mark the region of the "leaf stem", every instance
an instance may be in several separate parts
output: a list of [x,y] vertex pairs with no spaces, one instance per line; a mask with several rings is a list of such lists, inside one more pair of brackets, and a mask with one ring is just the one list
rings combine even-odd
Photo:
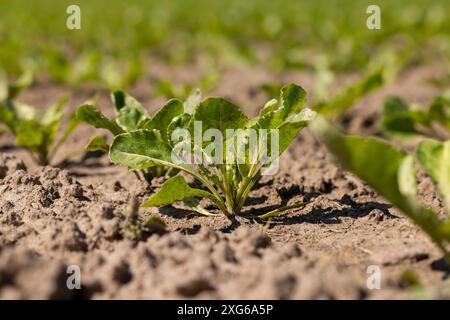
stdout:
[[297,208],[303,207],[310,203],[311,203],[311,201],[308,201],[304,202],[299,202],[294,204],[281,207],[264,214],[257,216],[257,218],[264,219],[265,219],[276,216],[287,210]]
[[234,201],[232,196],[230,187],[228,179],[225,165],[221,165],[220,168],[222,170],[220,170],[224,183],[223,182],[224,188],[223,192],[224,191],[226,202],[227,208],[229,212],[233,212],[234,205]]
[[211,216],[216,216],[216,214],[214,214],[201,207],[197,206],[198,207],[193,207],[190,209],[204,216],[213,217]]
[[[239,214],[247,198],[250,191],[256,182],[260,177],[261,176],[260,171],[258,171],[257,172],[258,162],[255,162],[251,167],[248,174],[242,181],[237,193],[236,198],[235,207],[235,211]],[[255,171],[257,171],[256,174],[255,175]]]

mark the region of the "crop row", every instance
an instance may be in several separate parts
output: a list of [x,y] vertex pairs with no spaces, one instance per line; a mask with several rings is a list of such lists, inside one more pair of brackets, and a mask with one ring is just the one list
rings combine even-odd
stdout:
[[382,28],[378,30],[367,30],[365,22],[367,15],[367,3],[347,0],[324,0],[310,1],[280,0],[276,2],[261,0],[242,1],[238,0],[174,0],[168,3],[152,0],[136,0],[131,3],[117,0],[110,0],[106,11],[104,1],[81,0],[77,2],[81,10],[81,30],[70,30],[66,28],[66,3],[47,0],[32,2],[25,0],[3,0],[0,4],[0,36],[2,43],[0,54],[0,67],[15,75],[28,68],[34,68],[37,73],[50,75],[54,80],[77,86],[91,80],[106,87],[124,87],[132,83],[147,71],[145,67],[163,62],[169,65],[195,64],[206,68],[220,66],[264,65],[274,70],[290,70],[297,68],[312,70],[326,66],[335,71],[364,69],[372,62],[375,56],[398,54],[410,56],[410,62],[431,61],[437,57],[449,57],[448,41],[450,25],[445,13],[449,11],[449,2],[444,0],[424,1],[381,0],[376,3],[382,8]]
[[[15,136],[17,145],[26,148],[41,166],[50,164],[54,154],[79,124],[85,123],[111,133],[111,144],[101,135],[93,137],[87,145],[88,151],[106,151],[112,163],[126,166],[145,183],[150,183],[154,177],[165,177],[165,183],[142,206],[165,206],[181,200],[194,211],[202,215],[213,216],[218,214],[199,206],[199,199],[208,198],[224,216],[231,219],[240,214],[251,191],[262,175],[272,171],[279,157],[293,141],[300,130],[308,126],[341,165],[365,181],[380,194],[402,211],[426,232],[447,257],[447,247],[450,241],[450,218],[441,218],[437,212],[422,205],[417,195],[416,178],[418,170],[424,170],[435,184],[448,214],[450,210],[450,98],[446,93],[437,97],[426,107],[410,106],[398,97],[390,97],[385,102],[380,129],[383,135],[390,140],[344,134],[330,123],[344,112],[359,98],[383,84],[384,72],[373,72],[328,100],[309,102],[310,108],[306,107],[307,92],[295,83],[281,86],[278,99],[271,99],[262,107],[258,116],[251,119],[235,104],[222,98],[212,97],[203,99],[198,91],[184,100],[170,99],[152,117],[138,101],[123,91],[114,91],[111,95],[116,117],[111,119],[102,114],[95,105],[95,101],[86,102],[68,116],[68,125],[62,130],[64,100],[43,112],[17,101],[17,96],[31,81],[27,73],[15,83],[0,82],[0,124]],[[412,137],[424,137],[413,154],[392,145],[392,140]],[[296,207],[303,207],[307,203],[299,202],[252,218],[265,220]],[[185,179],[187,175],[202,186],[194,189]]]

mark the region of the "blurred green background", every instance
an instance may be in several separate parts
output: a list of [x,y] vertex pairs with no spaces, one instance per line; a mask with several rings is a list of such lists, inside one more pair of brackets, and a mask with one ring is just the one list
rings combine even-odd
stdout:
[[[49,75],[56,81],[71,84],[89,80],[105,82],[107,86],[127,86],[132,84],[152,62],[156,61],[172,65],[194,64],[218,67],[238,67],[244,65],[260,66],[278,71],[289,69],[314,69],[319,64],[326,64],[333,72],[360,70],[366,68],[374,58],[393,54],[407,58],[407,64],[418,64],[440,59],[447,59],[450,55],[450,0],[376,1],[382,11],[382,30],[370,30],[366,29],[367,7],[375,1],[323,0],[306,1],[294,0],[279,0],[275,1],[259,0],[173,0],[169,1],[137,0],[128,1],[108,0],[52,1],[2,0],[0,5],[0,67],[10,74],[17,75],[27,68]],[[81,30],[67,30],[66,25],[66,7],[74,3],[81,7]]]

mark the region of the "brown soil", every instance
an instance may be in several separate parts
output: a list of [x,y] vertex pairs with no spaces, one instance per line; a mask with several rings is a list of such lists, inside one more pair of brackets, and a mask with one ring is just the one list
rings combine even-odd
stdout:
[[[156,214],[166,220],[168,232],[148,235],[137,241],[123,239],[121,231],[124,215],[133,196],[142,201],[151,194],[151,190],[123,168],[110,165],[106,156],[94,157],[83,154],[83,147],[95,130],[82,125],[57,156],[55,163],[61,163],[63,154],[74,153],[73,159],[55,167],[36,167],[25,152],[12,146],[10,135],[0,138],[0,298],[127,298],[163,299],[168,298],[270,299],[306,299],[449,298],[450,292],[447,279],[450,269],[442,263],[441,256],[428,238],[403,215],[355,177],[337,167],[327,156],[326,151],[306,129],[281,158],[281,170],[276,176],[266,177],[256,186],[245,208],[244,214],[262,213],[279,205],[305,200],[314,200],[304,208],[291,210],[263,226],[251,219],[239,218],[233,223],[221,216],[211,218],[198,216],[178,206],[144,209],[142,215]],[[389,94],[398,94],[410,101],[426,102],[437,92],[423,81],[439,72],[439,65],[410,70],[397,81],[361,100],[342,121],[349,131],[364,134],[377,134],[376,121],[383,99]],[[259,83],[296,81],[310,91],[314,80],[307,74],[272,75],[258,70],[227,71],[212,94],[225,96],[248,107],[248,113],[253,114],[266,98],[258,89]],[[68,94],[71,108],[94,96],[93,90],[83,89],[72,91],[42,80],[21,96],[21,101],[45,106]],[[429,179],[421,174],[418,179],[423,202],[443,213],[442,205]],[[151,97],[145,78],[131,92],[153,111],[162,101]],[[68,290],[66,286],[68,265],[80,265],[82,290]],[[366,287],[369,265],[380,266],[382,278],[381,290],[371,290]],[[183,70],[171,73],[161,67],[153,73],[187,81],[195,78],[195,70]],[[107,94],[101,94],[100,107],[111,115]],[[158,187],[162,181],[155,181],[153,187]]]

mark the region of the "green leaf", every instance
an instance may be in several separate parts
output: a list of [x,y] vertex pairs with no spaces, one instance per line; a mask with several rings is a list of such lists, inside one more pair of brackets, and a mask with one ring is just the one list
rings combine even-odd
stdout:
[[397,176],[399,188],[400,193],[404,196],[410,206],[415,210],[416,210],[419,205],[417,199],[417,192],[416,179],[414,159],[411,155],[406,155],[402,161],[398,169]]
[[115,137],[110,149],[110,158],[113,163],[126,165],[131,169],[139,170],[154,166],[158,164],[165,165],[172,165],[171,152],[169,146],[166,145],[159,131],[155,130],[139,130],[119,135]]
[[8,94],[8,99],[12,100],[13,99],[23,90],[32,84],[33,80],[33,72],[30,70],[26,70],[20,77],[17,81],[9,85]]
[[177,169],[185,172],[191,175],[206,186],[210,190],[213,195],[211,199],[227,216],[228,212],[223,203],[221,196],[209,181],[203,176],[194,170],[190,165],[178,162],[173,160],[170,148],[163,140],[158,130],[139,130],[132,132],[123,134],[116,136],[111,146],[109,154],[110,158],[113,163],[126,165],[133,170],[140,170],[157,165],[165,166]]
[[106,117],[93,106],[88,104],[86,104],[79,107],[76,112],[76,115],[79,120],[89,124],[97,128],[102,128],[108,130],[115,136],[120,134],[124,132],[120,126],[118,126],[116,122],[111,120]]
[[171,81],[162,79],[158,79],[155,84],[155,86],[154,90],[156,93],[165,97],[175,97],[176,95],[175,90],[176,92],[175,86]]
[[54,154],[69,137],[80,123],[80,119],[78,119],[76,112],[77,111],[75,111],[71,113],[69,117],[67,126],[60,138],[52,150]]
[[184,112],[185,112],[192,115],[195,111],[196,107],[200,104],[202,97],[201,91],[198,89],[193,92],[193,93],[189,95],[184,103],[183,108],[184,106]]
[[[280,94],[281,107],[275,110],[274,103],[269,101],[263,109],[260,116],[256,122],[257,123],[252,126],[259,129],[273,129],[277,128],[282,125],[289,116],[292,116],[298,113],[304,105],[306,101],[306,93],[301,87],[294,84],[290,84],[283,87]],[[271,109],[272,111],[268,111]]]
[[56,105],[50,108],[45,112],[40,120],[40,124],[42,128],[41,128],[44,134],[43,144],[40,151],[41,153],[45,153],[44,157],[47,158],[47,154],[58,133],[61,123],[64,113],[63,115],[62,109],[67,99],[62,98]]
[[16,137],[16,145],[20,146],[32,148],[36,148],[42,145],[44,141],[45,137],[45,133],[42,129],[42,127],[37,121],[33,120],[26,120],[22,122],[17,128]]
[[154,115],[152,119],[148,121],[143,125],[143,129],[151,130],[156,129],[160,131],[163,138],[166,143],[169,143],[168,136],[168,128],[174,118],[183,114],[183,104],[180,100],[176,99],[171,99]]
[[382,117],[381,129],[386,136],[390,136],[407,137],[416,135],[421,133],[416,128],[416,124],[428,125],[427,121],[428,121],[426,114],[419,110],[413,110],[399,97],[388,97],[385,102]]
[[[225,140],[230,137],[227,137],[227,129],[237,129],[244,128],[249,119],[236,105],[222,98],[208,98],[199,104],[195,112],[190,126],[191,132],[191,136],[200,135],[203,137],[204,132],[210,129],[214,129],[219,130],[224,139],[223,143],[225,148]],[[194,132],[194,122],[196,121],[200,122],[202,126],[202,132]],[[203,147],[210,144],[210,141],[203,141]]]
[[46,126],[51,126],[57,123],[59,124],[63,116],[64,115],[62,111],[64,106],[67,101],[67,99],[65,98],[61,98],[59,102],[45,111],[40,120],[41,125]]
[[[279,132],[279,151],[277,157],[282,154],[297,136],[301,129],[305,128],[315,117],[317,113],[307,108],[304,109],[284,123],[278,128]],[[270,155],[270,147],[268,152]],[[270,142],[268,146],[271,146]]]
[[147,111],[142,106],[136,99],[125,93],[121,91],[114,91],[112,95],[112,99],[114,103],[117,115],[117,123],[123,130],[128,131],[132,131],[138,129],[141,122],[149,118]]
[[260,117],[264,116],[266,114],[276,110],[278,107],[278,101],[275,99],[271,99],[273,100],[268,101],[263,107],[260,111],[259,116]]
[[211,128],[220,130],[221,132],[225,134],[226,129],[232,129],[243,128],[248,119],[246,115],[234,104],[222,98],[209,98],[200,103],[194,114],[194,121],[202,121],[203,125],[203,132]]
[[23,120],[37,120],[38,116],[38,113],[36,109],[32,106],[26,104],[14,102],[15,103],[11,103],[11,105],[10,109],[14,114],[15,119],[18,123],[19,122]]
[[414,163],[411,156],[389,144],[375,138],[360,137],[342,134],[328,123],[324,118],[318,117],[310,126],[314,133],[324,142],[328,149],[344,167],[366,182],[389,201],[400,209],[425,231],[443,250],[443,242],[450,240],[448,231],[440,220],[437,214],[430,210],[422,208],[417,201]]
[[260,86],[260,87],[266,94],[268,98],[272,98],[277,96],[279,93],[282,87],[278,84],[273,84],[267,83]]
[[172,135],[175,130],[178,129],[188,128],[190,122],[192,118],[192,114],[184,113],[180,115],[175,117],[174,117],[167,128],[167,140],[170,145],[172,145]]
[[[381,130],[386,136],[403,138],[414,137],[418,135],[423,135],[445,140],[448,134],[444,128],[450,129],[450,100],[444,95],[434,99],[427,110],[423,111],[416,107],[410,107],[402,100],[398,97],[391,97],[386,99],[382,116]],[[443,128],[434,125],[439,123]]]
[[[267,140],[265,145],[257,144],[257,150],[250,150],[245,155],[246,159],[245,164],[238,164],[239,172],[244,176],[248,175],[250,167],[249,163],[254,160],[249,159],[249,155],[258,152],[258,161],[263,160],[265,167],[272,163],[289,145],[297,135],[301,129],[308,125],[314,117],[316,113],[307,108],[302,109],[306,101],[306,93],[301,87],[294,84],[290,84],[282,87],[280,94],[281,106],[277,109],[277,101],[273,100],[269,101],[260,112],[260,117],[247,122],[247,126],[257,130],[259,138],[261,141],[260,129],[267,129]],[[277,141],[272,141],[273,137]]]
[[122,91],[118,90],[114,91],[113,91],[111,95],[111,98],[113,102],[116,112],[119,112],[126,104],[126,93]]
[[0,123],[2,123],[6,125],[11,132],[15,132],[16,130],[16,121],[15,116],[12,110],[5,105],[0,104]]
[[[26,147],[36,153],[39,164],[47,164],[50,157],[49,154],[50,149],[58,133],[63,116],[62,109],[65,103],[66,99],[62,98],[55,106],[49,108],[39,119],[34,108],[18,104],[14,105],[16,113],[21,115],[16,119],[16,143],[17,145]],[[32,119],[27,119],[24,117],[32,117]]]
[[117,115],[117,119],[116,120],[120,127],[125,131],[129,132],[140,128],[139,124],[143,121],[148,118],[147,114],[142,112],[143,111],[137,108],[130,106],[126,106],[121,108]]
[[341,134],[336,128],[332,128],[323,118],[319,118],[311,123],[311,127],[314,133],[321,138],[328,148],[344,167],[354,173],[367,182],[384,196],[394,202],[402,209],[409,209],[409,204],[404,198],[399,189],[397,177],[397,173],[402,162],[407,155],[402,151],[377,139],[346,135]]
[[259,129],[267,129],[267,130],[279,128],[278,127],[283,124],[284,120],[282,115],[282,111],[279,109],[276,110],[271,112],[266,113],[256,120],[256,123],[252,121],[249,121],[248,126]]
[[110,152],[109,151],[109,146],[105,140],[105,138],[101,136],[93,136],[86,147],[86,149],[91,152],[100,151]]
[[214,196],[207,191],[199,189],[191,188],[182,176],[177,175],[167,180],[163,185],[160,190],[156,193],[148,200],[142,204],[143,207],[156,206],[161,206],[168,205],[176,201],[180,201],[192,197],[205,197],[210,198]]
[[306,91],[298,85],[292,84],[288,84],[281,89],[280,99],[281,101],[281,109],[283,109],[283,118],[286,119],[290,115],[294,113],[298,113],[306,102]]
[[450,97],[446,96],[441,96],[434,99],[430,106],[429,111],[430,120],[435,121],[441,124],[449,130],[450,130]]
[[201,174],[195,172],[191,166],[187,164],[173,162],[170,148],[163,140],[158,130],[138,130],[133,132],[123,134],[116,136],[110,148],[109,156],[112,162],[118,164],[126,165],[133,170],[140,170],[157,165],[168,166],[185,172],[191,175],[204,184],[214,195],[214,202],[219,206],[222,211],[227,212],[222,204],[220,196],[208,180],[204,178]]
[[443,143],[432,140],[426,140],[421,142],[417,150],[417,157],[419,161],[438,188],[440,193],[444,199],[447,208],[450,212],[450,140]]
[[[264,162],[265,166],[269,165],[283,153],[296,137],[300,131],[308,125],[315,117],[317,113],[308,108],[305,108],[298,113],[290,117],[279,125],[278,127],[270,128],[275,123],[270,123],[271,119],[264,116],[262,121],[256,124],[255,129],[264,129],[264,125],[266,125],[265,120],[269,119],[267,135],[266,147],[262,146],[259,146],[259,156]],[[242,174],[245,175],[248,173],[248,165],[240,165],[239,168]],[[276,141],[272,141],[274,137]]]
[[361,80],[355,84],[345,89],[328,102],[323,102],[318,104],[313,108],[321,114],[327,116],[340,115],[344,113],[347,109],[351,107],[356,100],[383,85],[384,81],[383,72],[380,70],[369,74]]
[[389,116],[394,114],[401,113],[407,111],[409,111],[409,107],[405,101],[404,100],[397,96],[392,96],[385,99],[383,114],[385,116]]
[[10,100],[14,99],[20,92],[31,84],[33,80],[33,72],[30,70],[25,71],[16,81],[12,83],[8,83],[8,79],[6,73],[0,70],[0,101],[7,99]]

